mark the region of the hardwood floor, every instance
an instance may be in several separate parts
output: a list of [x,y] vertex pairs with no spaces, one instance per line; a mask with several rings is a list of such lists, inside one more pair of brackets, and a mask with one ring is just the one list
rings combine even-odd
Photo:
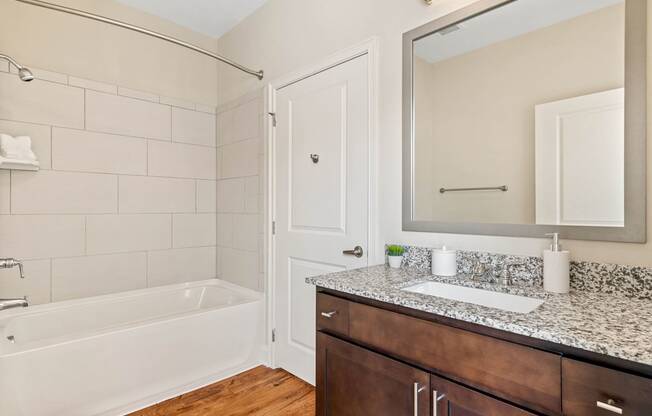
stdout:
[[314,387],[297,378],[283,370],[274,370],[261,366],[222,381],[185,394],[131,414],[130,416],[310,416],[315,415],[315,394]]

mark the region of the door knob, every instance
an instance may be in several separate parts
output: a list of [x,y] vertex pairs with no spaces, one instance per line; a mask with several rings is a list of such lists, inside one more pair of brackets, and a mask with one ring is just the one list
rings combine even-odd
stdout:
[[352,250],[345,250],[344,249],[343,254],[348,255],[352,255],[359,258],[363,256],[364,252],[362,247],[361,246],[357,246]]

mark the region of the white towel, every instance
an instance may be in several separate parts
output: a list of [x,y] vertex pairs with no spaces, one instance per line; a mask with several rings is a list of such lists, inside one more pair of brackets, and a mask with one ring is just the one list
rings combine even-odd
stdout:
[[0,155],[8,159],[13,159],[25,161],[36,161],[37,159],[31,148],[31,138],[28,136],[21,136],[13,137],[7,134],[0,133]]

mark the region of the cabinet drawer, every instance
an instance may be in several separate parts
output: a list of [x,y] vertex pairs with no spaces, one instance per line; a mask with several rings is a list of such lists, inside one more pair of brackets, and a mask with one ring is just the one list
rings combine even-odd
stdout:
[[563,391],[563,406],[564,414],[570,416],[595,416],[602,415],[606,416],[620,414],[629,416],[640,415],[652,416],[652,379],[645,378],[565,358],[562,361]]
[[462,382],[542,413],[556,415],[561,413],[561,356],[508,342],[361,304],[350,302],[349,307],[349,337],[392,355],[437,371]]
[[349,301],[321,293],[317,294],[316,308],[317,322],[316,320],[317,330],[324,330],[344,335],[348,335],[349,331]]

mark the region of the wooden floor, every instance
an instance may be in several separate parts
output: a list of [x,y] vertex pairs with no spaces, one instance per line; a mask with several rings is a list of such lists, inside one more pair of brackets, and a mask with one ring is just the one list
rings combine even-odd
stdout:
[[315,388],[283,370],[274,370],[261,366],[222,381],[160,403],[154,406],[133,413],[129,416],[272,416],[313,416],[315,412]]

